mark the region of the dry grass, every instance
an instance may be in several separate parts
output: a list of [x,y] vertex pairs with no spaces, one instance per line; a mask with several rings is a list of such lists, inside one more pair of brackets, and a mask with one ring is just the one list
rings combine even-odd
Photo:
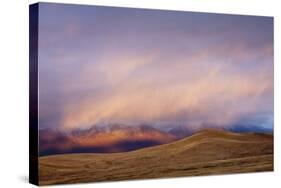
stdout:
[[153,178],[188,176],[234,173],[268,171],[273,171],[273,136],[268,134],[238,134],[214,130],[205,130],[187,138],[168,144],[147,148],[125,153],[103,154],[78,154],[56,155],[39,158],[39,175],[40,185],[89,182]]

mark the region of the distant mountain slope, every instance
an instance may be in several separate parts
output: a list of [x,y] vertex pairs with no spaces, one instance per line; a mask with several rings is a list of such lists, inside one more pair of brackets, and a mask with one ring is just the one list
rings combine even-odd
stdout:
[[62,154],[65,153],[81,153],[90,152],[99,153],[120,152],[129,151],[137,149],[171,142],[177,139],[174,135],[158,130],[146,125],[143,125],[134,127],[115,125],[114,126],[104,127],[94,127],[88,130],[81,130],[83,131],[76,130],[68,134],[63,134],[59,132],[48,130],[43,130],[39,132],[40,147],[40,155]]
[[71,150],[72,150],[73,147],[76,147],[76,144],[69,136],[58,131],[47,129],[42,129],[44,130],[39,130],[39,147],[40,155],[44,155],[62,153],[66,153]]
[[167,132],[177,137],[178,138],[184,138],[193,134],[195,132],[191,130],[184,126],[177,126],[172,128]]
[[[102,154],[71,154],[40,157],[39,161],[40,179],[40,185],[64,183],[76,183],[98,181],[103,181],[150,178],[169,177],[199,175],[231,173],[246,172],[269,171],[273,171],[273,135],[269,134],[253,133],[234,133],[212,129],[208,129],[199,132],[189,137],[170,143],[162,145],[146,148],[124,153]],[[71,173],[71,176],[66,175]]]
[[236,124],[238,125],[234,125],[228,129],[229,131],[241,133],[253,132],[260,133],[272,133],[273,131],[272,129],[264,127],[251,125],[246,125]]

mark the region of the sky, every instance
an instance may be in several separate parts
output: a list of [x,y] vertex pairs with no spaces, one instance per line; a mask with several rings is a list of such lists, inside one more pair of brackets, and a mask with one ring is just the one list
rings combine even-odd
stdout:
[[193,129],[200,129],[210,126],[220,128],[230,128],[236,125],[243,126],[273,129],[273,32],[273,18],[269,17],[200,13],[177,11],[120,8],[92,6],[41,3],[39,9],[39,128],[53,128],[65,130],[84,129],[99,125],[124,124],[131,126],[146,124],[165,130],[178,126],[184,126]]

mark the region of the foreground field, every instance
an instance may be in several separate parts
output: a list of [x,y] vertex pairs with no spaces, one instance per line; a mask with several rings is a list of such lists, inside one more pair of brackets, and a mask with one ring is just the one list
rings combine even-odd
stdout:
[[135,179],[189,176],[248,172],[273,171],[273,136],[268,134],[257,134],[253,133],[245,134],[239,134],[216,130],[204,130],[190,137],[168,144],[142,149],[130,152],[107,154],[72,154],[48,156],[39,158],[39,184],[43,185],[69,183],[75,183]]

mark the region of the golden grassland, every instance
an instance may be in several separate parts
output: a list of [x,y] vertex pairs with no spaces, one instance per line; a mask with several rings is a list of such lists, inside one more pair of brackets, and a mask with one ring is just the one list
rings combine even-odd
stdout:
[[47,156],[39,158],[39,184],[44,185],[68,183],[80,183],[104,181],[156,178],[207,175],[217,174],[240,173],[250,172],[269,171],[273,171],[273,135],[269,134],[246,133],[242,134],[234,133],[218,130],[207,129],[199,132],[189,137],[167,144],[141,149],[134,151],[121,153],[101,154],[68,154]]

